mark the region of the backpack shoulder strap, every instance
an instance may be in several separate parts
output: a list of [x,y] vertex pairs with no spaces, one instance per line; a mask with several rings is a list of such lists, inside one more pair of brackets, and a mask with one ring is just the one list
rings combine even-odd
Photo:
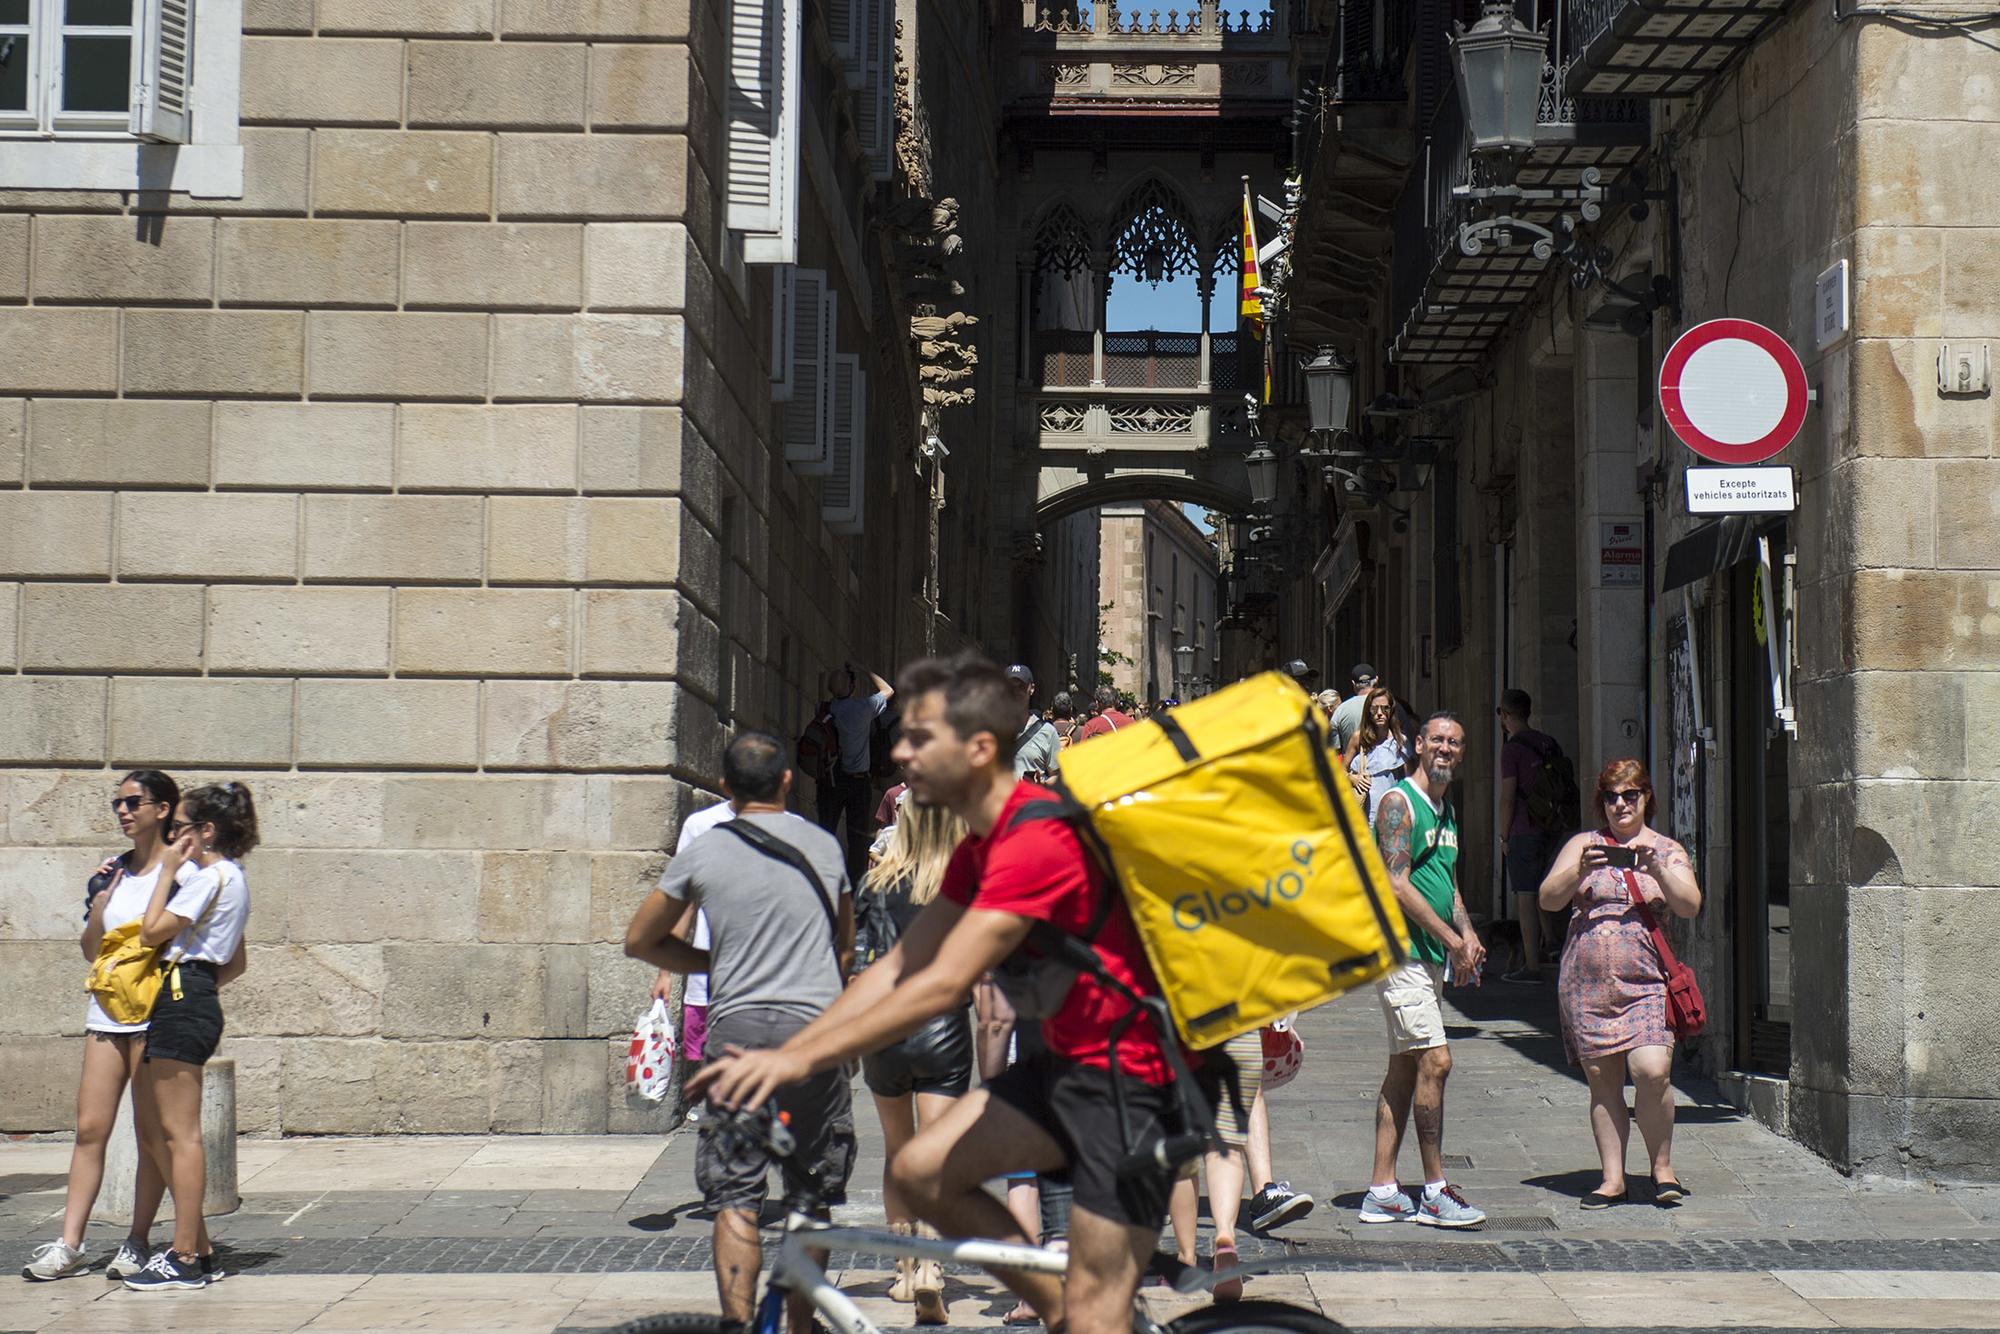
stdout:
[[822,881],[808,858],[793,845],[744,819],[739,817],[716,826],[720,830],[728,831],[760,853],[789,865],[805,877],[827,919],[831,936],[837,948],[839,931],[836,913]]

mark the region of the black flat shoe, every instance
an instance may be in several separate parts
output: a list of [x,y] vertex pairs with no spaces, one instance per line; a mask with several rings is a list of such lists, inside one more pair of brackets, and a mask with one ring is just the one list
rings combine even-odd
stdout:
[[1675,1206],[1692,1195],[1691,1190],[1679,1181],[1670,1181],[1655,1184],[1654,1193],[1655,1204],[1663,1206]]
[[1604,1209],[1627,1202],[1629,1195],[1629,1191],[1622,1191],[1615,1195],[1607,1194],[1593,1190],[1582,1198],[1580,1206],[1583,1210],[1591,1211]]

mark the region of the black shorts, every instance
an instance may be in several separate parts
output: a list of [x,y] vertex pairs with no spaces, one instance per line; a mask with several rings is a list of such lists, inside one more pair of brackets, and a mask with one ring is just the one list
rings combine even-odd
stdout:
[[192,960],[178,965],[182,995],[178,1001],[173,997],[173,965],[168,968],[168,977],[158,996],[148,1023],[142,1060],[165,1059],[200,1066],[212,1059],[223,1035],[224,1023],[215,964]]
[[964,1095],[970,1085],[973,1058],[970,1023],[966,1011],[962,1009],[936,1017],[908,1037],[863,1059],[863,1074],[869,1090],[878,1097],[893,1098],[916,1094]]
[[1065,1175],[1074,1187],[1074,1206],[1125,1225],[1158,1229],[1164,1221],[1174,1173],[1150,1167],[1120,1176],[1116,1169],[1122,1157],[1181,1129],[1178,1107],[1172,1085],[1150,1085],[1128,1075],[1122,1081],[1126,1123],[1121,1127],[1109,1071],[1075,1063],[1043,1051],[1014,1064],[986,1085],[990,1096],[1021,1112],[1055,1139],[1065,1158]]
[[[844,1203],[856,1152],[848,1081],[839,1067],[777,1090],[776,1100],[797,1143],[792,1158],[778,1164],[762,1148],[726,1144],[709,1130],[699,1134],[695,1158],[695,1178],[707,1210],[737,1209],[759,1214],[768,1192],[767,1177],[772,1166],[780,1167],[788,1208],[812,1194],[825,1209]],[[748,1049],[777,1047],[810,1021],[781,1011],[753,1008],[732,1012],[708,1025],[708,1051],[721,1052],[728,1044]]]

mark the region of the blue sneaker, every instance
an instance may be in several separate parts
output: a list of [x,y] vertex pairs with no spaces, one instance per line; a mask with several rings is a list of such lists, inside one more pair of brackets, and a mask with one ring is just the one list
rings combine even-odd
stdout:
[[1365,1195],[1359,1214],[1359,1222],[1366,1224],[1382,1224],[1412,1221],[1418,1217],[1417,1209],[1410,1196],[1399,1189],[1396,1193],[1387,1199],[1380,1199],[1371,1193]]
[[1484,1212],[1469,1205],[1455,1186],[1447,1184],[1435,1197],[1427,1196],[1417,1211],[1416,1220],[1419,1224],[1452,1229],[1478,1227],[1487,1220]]

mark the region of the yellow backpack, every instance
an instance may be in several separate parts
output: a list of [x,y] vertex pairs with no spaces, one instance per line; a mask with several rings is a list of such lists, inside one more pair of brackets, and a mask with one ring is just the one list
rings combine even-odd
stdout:
[[1124,896],[1178,1031],[1190,1048],[1208,1048],[1381,976],[1407,957],[1408,933],[1382,861],[1347,777],[1329,758],[1321,712],[1292,678],[1272,671],[1246,680],[1147,721],[1062,751],[1060,789],[1080,813],[1086,840],[1108,864]]
[[[168,974],[159,957],[167,945],[146,945],[141,938],[143,918],[106,931],[85,985],[111,1020],[122,1025],[147,1023]],[[221,886],[189,930],[197,929],[221,896]],[[180,999],[177,959],[174,966],[176,999]]]

